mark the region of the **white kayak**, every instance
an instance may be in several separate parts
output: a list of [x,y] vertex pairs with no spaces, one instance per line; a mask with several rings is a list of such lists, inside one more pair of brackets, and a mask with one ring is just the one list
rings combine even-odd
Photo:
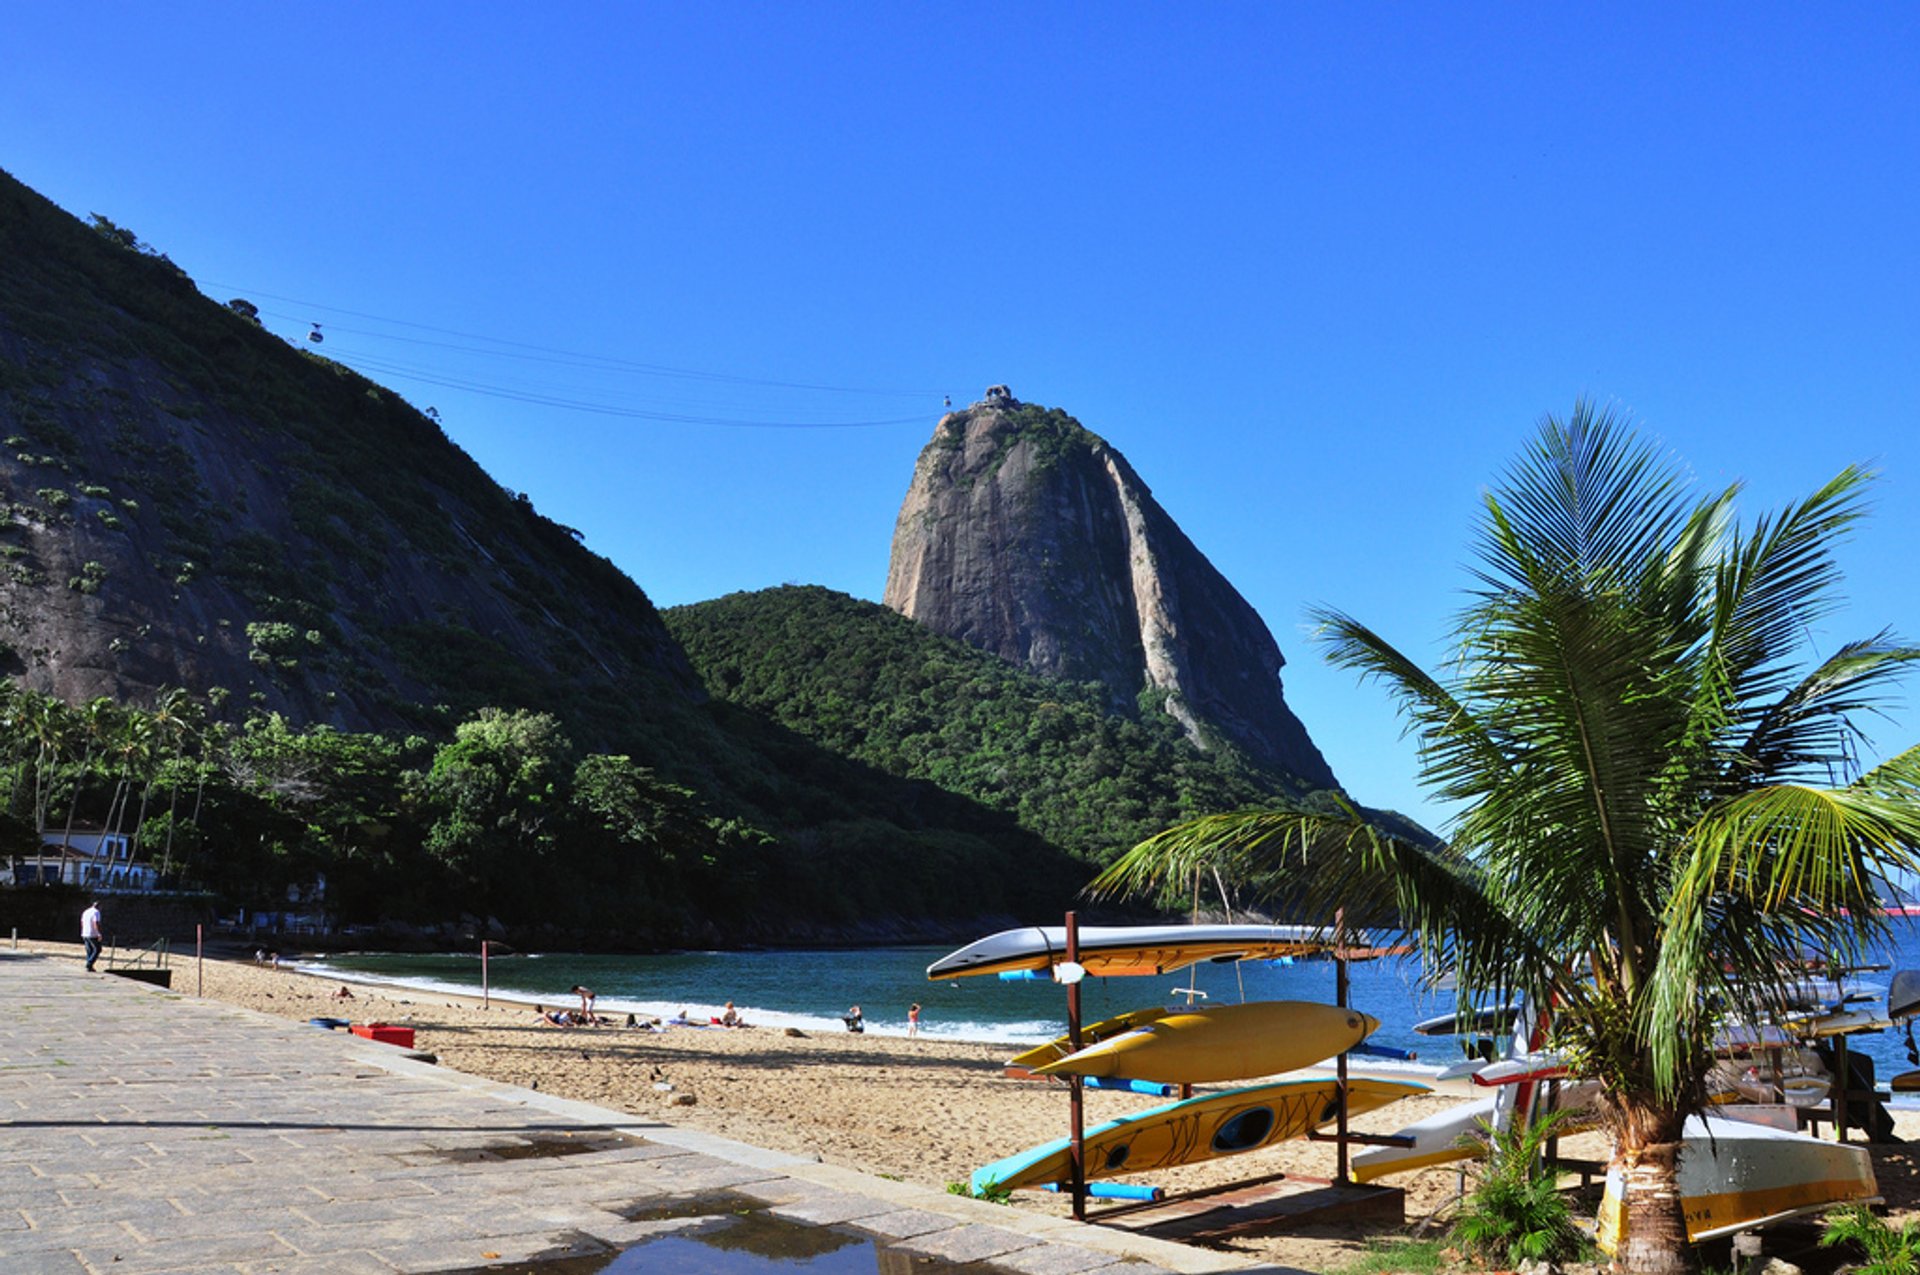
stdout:
[[[1484,1125],[1496,1123],[1496,1106],[1502,1098],[1493,1096],[1456,1105],[1398,1130],[1399,1135],[1413,1139],[1411,1147],[1371,1147],[1354,1155],[1350,1161],[1352,1177],[1360,1182],[1462,1160],[1478,1158],[1484,1154]],[[1599,1083],[1590,1081],[1561,1085],[1551,1109],[1585,1113],[1591,1119],[1571,1118],[1561,1131],[1568,1136],[1594,1127],[1598,1120],[1593,1105],[1599,1093]],[[1545,1108],[1543,1092],[1540,1105]]]
[[[1278,958],[1331,952],[1335,946],[1331,927],[1294,925],[1171,925],[1159,926],[1080,927],[1077,937],[1077,961],[1089,975],[1104,976],[1170,973],[1203,961]],[[932,963],[927,970],[929,980],[1027,970],[1044,971],[1066,962],[1065,927],[1032,926],[1002,931],[981,939]],[[1349,933],[1345,941],[1353,948],[1363,948],[1372,941],[1368,935]]]

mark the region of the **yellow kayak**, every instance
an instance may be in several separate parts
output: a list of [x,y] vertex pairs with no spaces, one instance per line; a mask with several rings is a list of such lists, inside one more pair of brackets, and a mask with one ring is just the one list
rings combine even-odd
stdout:
[[[1332,1123],[1337,1117],[1337,1082],[1329,1078],[1277,1082],[1206,1095],[1126,1116],[1087,1131],[1084,1137],[1086,1177],[1090,1181],[1190,1164],[1258,1150]],[[972,1190],[1037,1188],[1070,1180],[1070,1140],[1058,1139],[986,1166],[971,1175]],[[1350,1116],[1370,1111],[1403,1098],[1432,1091],[1419,1083],[1356,1079],[1348,1081],[1348,1109]]]
[[[1085,1026],[1081,1030],[1082,1047],[1090,1046],[1175,1012],[1166,1008],[1153,1007],[1132,1011]],[[1008,1065],[1035,1069],[1064,1058],[1073,1053],[1069,1036],[1063,1035],[1046,1044],[1037,1046],[1013,1057]]]
[[1236,1081],[1277,1074],[1328,1059],[1359,1043],[1380,1026],[1375,1019],[1359,1011],[1311,1002],[1272,1001],[1168,1011],[1152,1020],[1104,1038],[1068,1056],[1032,1067],[1040,1075],[1067,1074],[1184,1084]]

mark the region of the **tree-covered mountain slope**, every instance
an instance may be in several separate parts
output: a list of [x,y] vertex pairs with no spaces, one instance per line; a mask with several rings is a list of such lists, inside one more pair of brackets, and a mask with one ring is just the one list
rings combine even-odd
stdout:
[[1027,827],[1088,862],[1099,864],[1182,818],[1307,796],[1290,777],[1250,765],[1231,747],[1202,752],[1188,741],[1179,722],[1165,712],[1115,713],[1107,685],[1041,677],[958,640],[941,636],[886,608],[818,587],[788,586],[669,609],[662,614],[713,695],[753,709],[827,748],[897,775],[922,779],[1014,815]]
[[225,692],[264,708],[349,729],[434,726],[488,702],[558,709],[586,739],[610,741],[644,705],[691,705],[700,692],[641,589],[489,476],[434,423],[382,386],[263,330],[242,313],[204,298],[182,272],[109,222],[92,229],[0,173],[0,501],[0,635],[19,679],[71,701],[102,695],[137,701],[168,685]]
[[[355,877],[364,908],[477,910],[521,924],[557,919],[604,946],[643,946],[691,934],[708,941],[824,940],[836,933],[899,934],[972,917],[1055,916],[1088,874],[1006,813],[834,753],[748,708],[710,700],[643,590],[520,495],[504,490],[431,421],[381,385],[260,329],[243,304],[209,301],[175,265],[103,217],[89,227],[0,172],[0,668],[32,702],[152,710],[172,687],[186,690],[211,722],[195,796],[257,786],[251,761],[216,741],[211,726],[237,737],[265,722],[391,739],[406,758],[376,787],[392,796],[358,824],[388,828],[375,868],[343,828],[292,820],[202,829],[207,856],[233,855],[237,838],[259,846],[258,865],[193,861],[184,885],[217,881],[227,896],[266,895],[305,872]],[[555,801],[600,801],[601,781],[575,800],[566,785],[524,794],[527,808],[469,819],[463,782],[421,790],[405,777],[425,746],[449,747],[489,709],[552,715],[572,757],[615,759],[590,775],[641,768],[675,790],[666,810],[576,813],[565,834],[501,856],[477,853],[501,818],[537,825]],[[33,759],[10,787],[16,817],[109,807],[101,794],[140,777],[180,810],[162,755],[110,771],[88,721],[42,711],[43,738],[26,738],[25,715],[6,714],[8,756]],[[667,825],[682,830],[678,874],[637,906],[650,878],[631,866]],[[306,776],[260,800],[326,799],[325,784]],[[512,768],[491,763],[457,772],[485,786]],[[437,865],[489,864],[451,884]]]

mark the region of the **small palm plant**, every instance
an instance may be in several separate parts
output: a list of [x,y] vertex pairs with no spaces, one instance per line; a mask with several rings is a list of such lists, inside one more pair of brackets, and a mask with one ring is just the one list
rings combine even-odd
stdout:
[[1501,1130],[1482,1120],[1482,1139],[1489,1149],[1476,1186],[1465,1199],[1451,1232],[1452,1241],[1476,1257],[1511,1266],[1527,1261],[1567,1259],[1580,1251],[1584,1238],[1573,1222],[1567,1202],[1557,1189],[1557,1173],[1545,1163],[1545,1147],[1574,1113],[1558,1110]]
[[1864,1206],[1856,1205],[1840,1212],[1830,1218],[1820,1241],[1822,1247],[1854,1242],[1864,1250],[1866,1261],[1853,1269],[1858,1275],[1920,1275],[1920,1219],[1911,1220],[1896,1228]]

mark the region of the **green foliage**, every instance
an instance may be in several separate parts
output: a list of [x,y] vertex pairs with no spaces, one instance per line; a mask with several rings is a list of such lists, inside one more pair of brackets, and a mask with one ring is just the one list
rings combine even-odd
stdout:
[[[413,920],[484,905],[626,946],[719,932],[760,941],[834,922],[896,925],[1060,911],[1085,878],[1056,847],[996,809],[835,753],[754,711],[706,699],[644,592],[566,529],[501,489],[428,418],[352,371],[266,332],[244,306],[212,303],[175,268],[104,217],[88,227],[0,173],[0,416],[14,440],[0,466],[19,494],[46,483],[42,506],[12,505],[18,523],[72,523],[59,471],[82,476],[113,518],[140,513],[142,544],[118,537],[71,584],[90,593],[128,567],[128,609],[179,620],[180,628],[126,639],[130,657],[149,657],[172,643],[195,653],[209,713],[232,734],[207,748],[209,763],[277,777],[269,785],[210,770],[198,819],[176,809],[165,827],[182,849],[216,846],[188,869],[236,899],[280,899],[306,866],[321,862],[343,910],[386,909]],[[584,752],[627,761],[557,766],[539,837],[516,840],[472,812],[522,811],[515,799],[489,806],[453,775],[479,782],[478,762],[414,780],[387,775],[380,839],[310,817],[339,778],[330,759],[341,744],[298,727],[249,732],[273,708],[294,723],[316,715],[446,734],[485,711],[548,713]],[[1,564],[10,583],[47,589],[25,553]],[[60,781],[91,787],[101,780],[79,754],[61,760]],[[483,883],[472,867],[505,858],[514,868]],[[244,645],[232,640],[233,615],[255,624]]]
[[990,1182],[976,1192],[968,1181],[949,1181],[945,1190],[949,1194],[985,1201],[992,1204],[1012,1206],[1011,1191],[995,1182]]
[[1324,1275],[1437,1275],[1450,1266],[1445,1243],[1441,1240],[1369,1239],[1362,1254],[1349,1263],[1331,1268]]
[[1097,864],[1170,823],[1199,814],[1265,803],[1292,792],[1286,780],[1249,767],[1229,752],[1203,754],[1192,746],[1172,717],[1150,709],[1133,718],[1111,713],[1104,687],[1043,679],[955,640],[943,638],[884,608],[816,587],[786,587],[668,610],[664,617],[713,694],[754,709],[828,748],[900,776],[927,780],[1015,816],[1027,828]]
[[1512,1267],[1527,1261],[1561,1261],[1579,1253],[1586,1239],[1573,1222],[1567,1200],[1557,1189],[1557,1176],[1546,1164],[1544,1153],[1548,1143],[1575,1112],[1557,1111],[1530,1122],[1517,1122],[1507,1130],[1497,1130],[1483,1120],[1480,1125],[1489,1151],[1452,1227],[1451,1239],[1466,1251],[1500,1266]]
[[107,568],[99,561],[89,560],[83,564],[80,574],[69,578],[68,588],[86,594],[96,594],[108,576]]
[[[1391,918],[1415,935],[1431,965],[1454,976],[1463,998],[1524,992],[1554,1007],[1554,1043],[1575,1071],[1604,1085],[1621,1156],[1680,1140],[1685,1115],[1702,1107],[1719,1016],[1760,1019],[1787,1002],[1806,950],[1849,964],[1886,935],[1886,884],[1920,870],[1920,746],[1863,771],[1854,753],[1858,717],[1875,712],[1920,653],[1881,634],[1809,662],[1811,621],[1839,609],[1837,546],[1863,514],[1868,473],[1850,466],[1790,507],[1743,527],[1734,514],[1737,486],[1696,496],[1683,469],[1616,419],[1583,401],[1567,421],[1548,418],[1501,483],[1484,495],[1473,593],[1455,624],[1457,649],[1446,673],[1433,676],[1354,618],[1330,611],[1319,616],[1333,662],[1390,687],[1419,739],[1424,781],[1457,811],[1449,844],[1435,852],[1352,811],[1330,814],[1277,809],[1195,820],[1139,845],[1096,883],[1098,890],[1142,891],[1205,869],[1298,899],[1321,916],[1340,906]],[[1649,1199],[1628,1199],[1657,1235],[1684,1235],[1670,1156],[1642,1178]],[[1515,1212],[1531,1207],[1522,1182],[1507,1179]],[[1663,1257],[1649,1243],[1636,1253],[1651,1268]]]
[[1854,1205],[1829,1217],[1820,1240],[1822,1247],[1851,1244],[1861,1248],[1865,1261],[1849,1268],[1861,1275],[1920,1275],[1920,1219],[1910,1219],[1897,1228],[1862,1205]]

